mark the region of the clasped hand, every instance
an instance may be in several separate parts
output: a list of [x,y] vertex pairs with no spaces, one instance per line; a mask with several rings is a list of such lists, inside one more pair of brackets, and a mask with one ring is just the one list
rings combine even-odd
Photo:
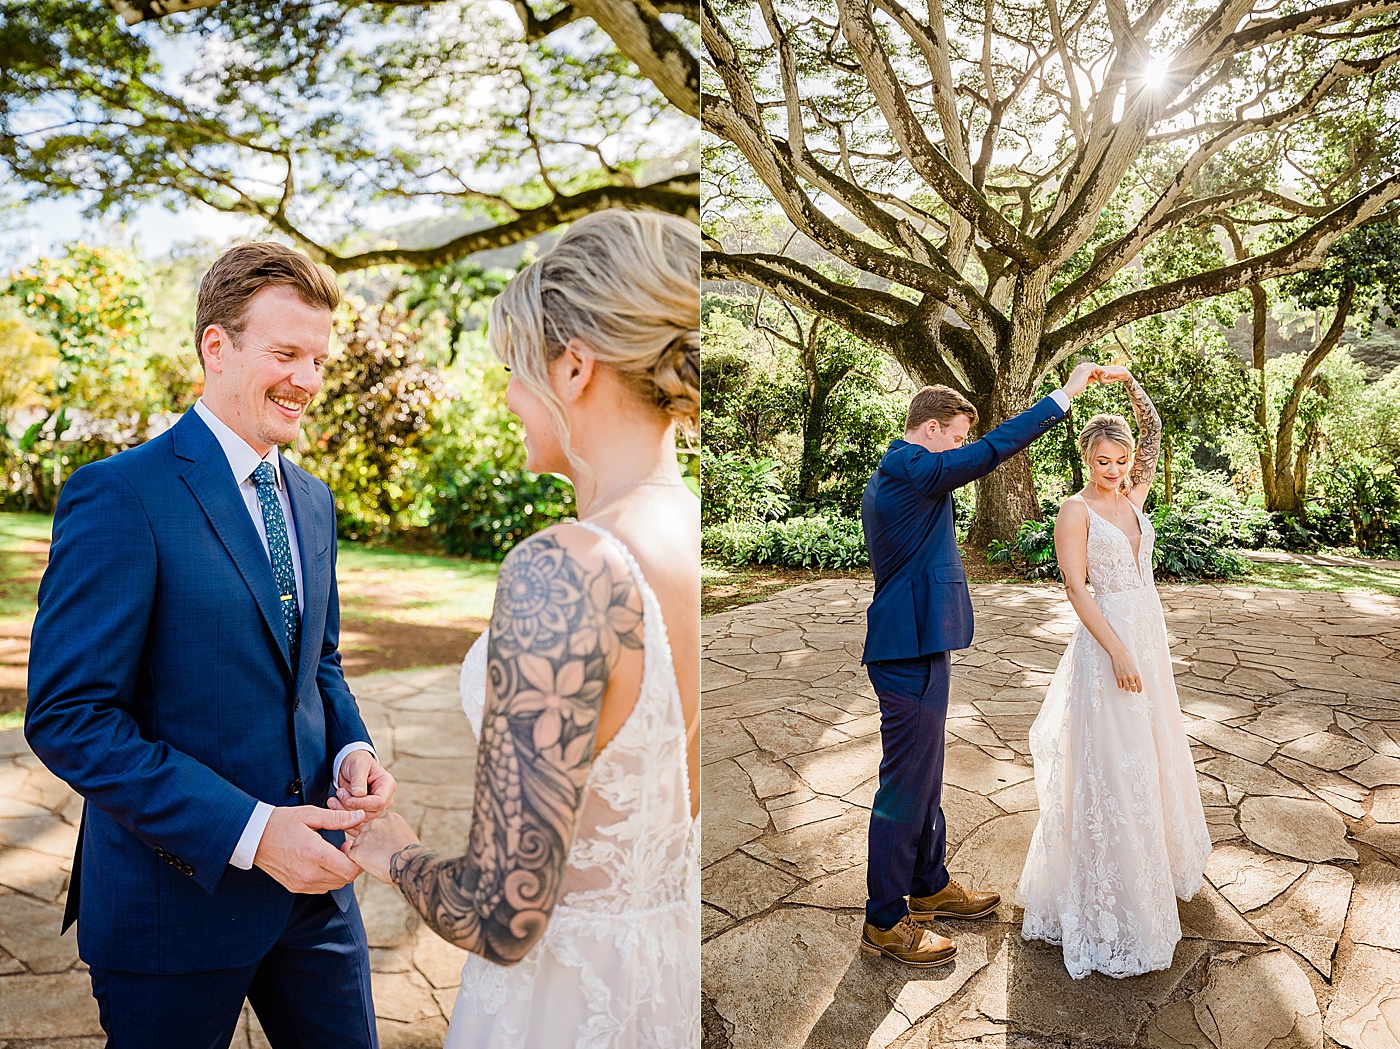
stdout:
[[1071,399],[1081,393],[1092,383],[1128,382],[1132,377],[1127,368],[1114,365],[1099,365],[1092,362],[1083,362],[1076,366],[1062,388]]
[[293,893],[320,894],[342,887],[358,877],[361,867],[318,834],[317,830],[353,831],[382,816],[390,808],[396,782],[368,751],[354,751],[342,761],[335,793],[328,798],[326,809],[308,805],[275,807],[269,817],[253,862]]

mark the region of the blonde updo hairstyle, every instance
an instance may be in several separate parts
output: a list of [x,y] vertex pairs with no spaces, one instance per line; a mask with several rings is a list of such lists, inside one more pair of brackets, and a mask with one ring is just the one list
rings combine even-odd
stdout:
[[1112,414],[1098,414],[1089,419],[1081,430],[1078,441],[1078,445],[1082,460],[1087,464],[1095,454],[1100,443],[1106,440],[1120,445],[1125,448],[1130,456],[1134,453],[1135,443],[1131,428],[1126,419],[1121,416]]
[[579,466],[570,448],[570,426],[564,403],[550,383],[549,368],[574,337],[586,343],[598,363],[611,369],[644,405],[677,424],[689,439],[697,436],[700,408],[700,230],[680,217],[612,209],[591,214],[574,223],[555,246],[516,275],[494,301],[489,312],[488,344],[493,354],[546,406],[567,459]]

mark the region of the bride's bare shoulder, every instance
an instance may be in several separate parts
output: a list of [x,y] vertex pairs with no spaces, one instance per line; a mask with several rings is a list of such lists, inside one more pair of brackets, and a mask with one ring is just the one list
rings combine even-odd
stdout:
[[1056,522],[1057,527],[1074,525],[1087,528],[1088,518],[1088,508],[1081,495],[1077,493],[1061,502]]

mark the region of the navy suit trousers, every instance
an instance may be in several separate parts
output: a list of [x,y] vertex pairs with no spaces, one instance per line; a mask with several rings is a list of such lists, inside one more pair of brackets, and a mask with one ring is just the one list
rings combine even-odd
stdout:
[[175,975],[137,974],[93,967],[90,974],[108,1049],[227,1049],[233,1039],[245,997],[250,1002],[273,1049],[378,1049],[366,933],[356,904],[342,912],[329,894],[295,896],[287,926],[270,952],[259,963],[239,968]]
[[908,913],[905,896],[929,896],[947,885],[949,878],[946,868],[946,826],[941,807],[945,746],[945,724],[949,701],[951,657],[947,651],[917,658],[869,662],[866,667],[880,704],[883,753],[879,773],[879,788],[874,799],[869,836],[866,920],[879,929],[889,929]]

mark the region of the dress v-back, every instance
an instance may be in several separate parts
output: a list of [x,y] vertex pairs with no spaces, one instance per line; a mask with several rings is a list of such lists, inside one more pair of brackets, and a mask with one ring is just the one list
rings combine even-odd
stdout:
[[[623,724],[597,755],[588,777],[558,901],[542,938],[518,965],[504,968],[474,954],[467,958],[446,1041],[446,1049],[547,1047],[555,1049],[694,1049],[700,1045],[700,928],[699,818],[692,818],[684,715],[661,607],[628,548],[609,531],[588,522],[576,522],[612,544],[629,566],[643,601],[644,666],[639,696]],[[464,660],[460,682],[463,707],[479,739],[486,691],[488,633],[481,634]]]
[[1096,604],[1138,667],[1143,687],[1138,694],[1118,688],[1109,654],[1080,623],[1052,679],[1030,735],[1040,813],[1016,898],[1024,909],[1022,936],[1061,944],[1067,972],[1077,980],[1092,970],[1119,978],[1168,967],[1181,936],[1176,898],[1189,899],[1199,890],[1211,845],[1174,682],[1163,612],[1151,573],[1155,534],[1150,520],[1133,506],[1142,531],[1136,556],[1127,533],[1089,508],[1087,571]]

